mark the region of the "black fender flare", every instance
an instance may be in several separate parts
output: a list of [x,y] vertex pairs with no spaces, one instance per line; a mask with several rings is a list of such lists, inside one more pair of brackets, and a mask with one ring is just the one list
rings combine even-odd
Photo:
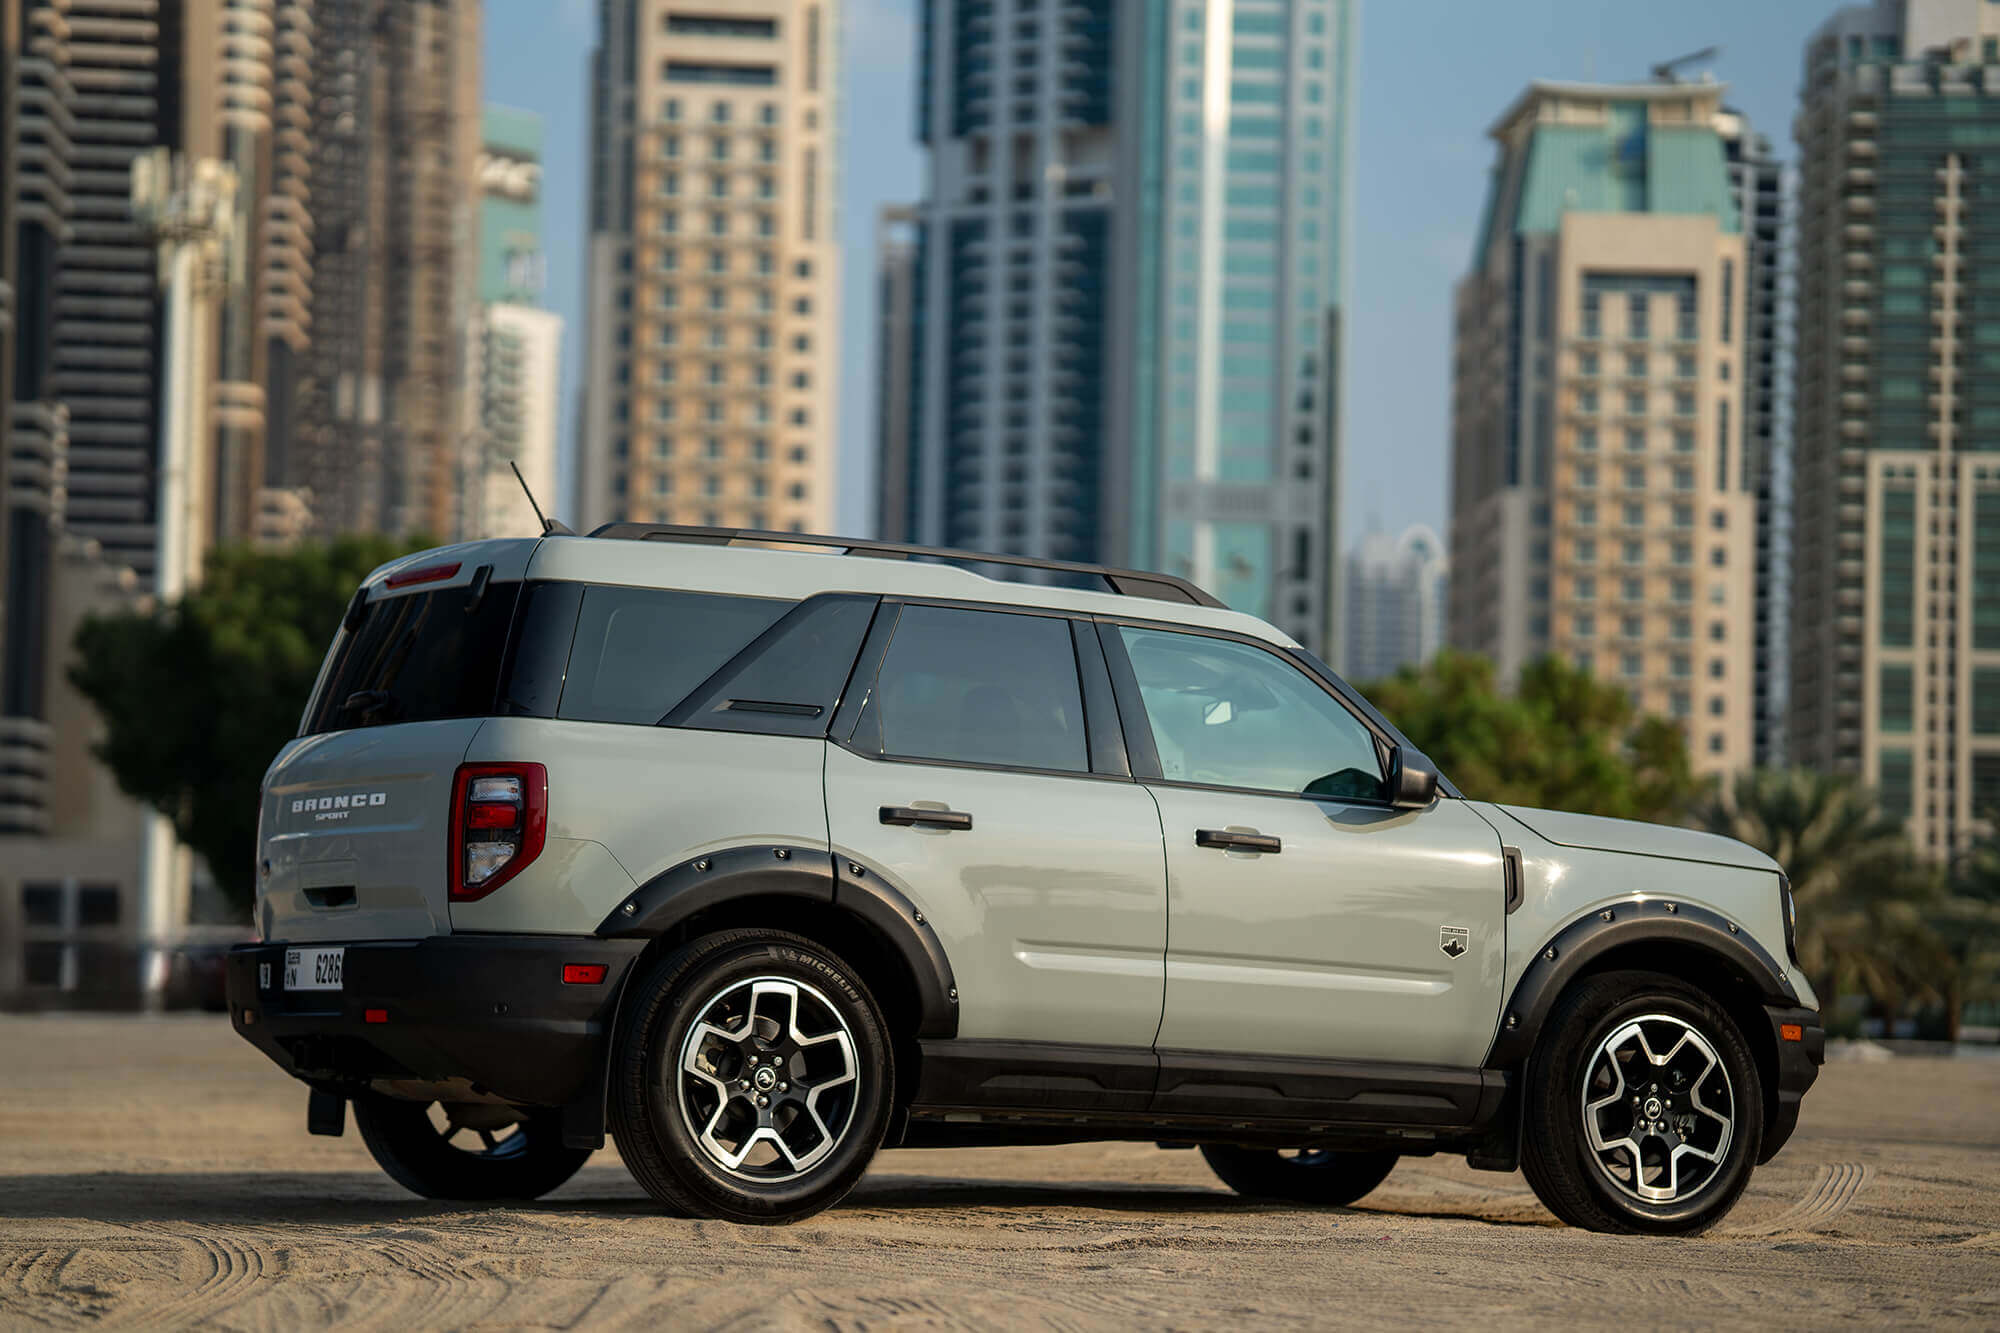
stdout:
[[1634,944],[1657,943],[1696,948],[1712,955],[1753,982],[1766,1005],[1796,1006],[1799,999],[1782,965],[1741,926],[1709,908],[1658,898],[1635,898],[1600,907],[1570,922],[1541,948],[1518,981],[1502,1013],[1498,1032],[1484,1065],[1489,1069],[1516,1069],[1523,1066],[1536,1043],[1554,1003],[1571,982],[1610,950]]
[[891,879],[854,861],[836,858],[823,848],[764,843],[727,848],[688,859],[656,875],[627,896],[593,932],[601,938],[659,938],[698,913],[744,898],[790,897],[831,906],[857,919],[898,953],[916,985],[918,1038],[947,1038],[957,1034],[958,994],[949,960],[935,931],[910,899]]

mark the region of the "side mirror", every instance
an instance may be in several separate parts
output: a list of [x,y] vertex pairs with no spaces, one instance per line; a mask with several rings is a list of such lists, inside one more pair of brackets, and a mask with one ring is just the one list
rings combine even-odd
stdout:
[[1398,809],[1423,809],[1431,805],[1437,796],[1438,776],[1433,763],[1422,753],[1399,746],[1393,749],[1390,756],[1389,799],[1391,806]]

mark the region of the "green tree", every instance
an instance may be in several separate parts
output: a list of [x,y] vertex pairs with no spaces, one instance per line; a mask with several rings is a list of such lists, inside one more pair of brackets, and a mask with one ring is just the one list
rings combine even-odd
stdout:
[[79,628],[70,679],[103,716],[107,734],[96,750],[125,792],[168,815],[181,839],[203,857],[230,900],[247,907],[254,894],[254,845],[261,777],[279,748],[297,732],[301,712],[328,644],[357,585],[377,565],[430,543],[363,536],[278,554],[241,547],[218,548],[208,556],[203,583],[178,602],[148,611],[92,617]]
[[2000,811],[1985,814],[1988,831],[1956,862],[1952,878],[1953,896],[1934,911],[1933,918],[1956,965],[1946,1005],[1950,1034],[1955,1040],[1965,1008],[1976,1005],[1990,1014],[2000,1003]]
[[1639,713],[1628,692],[1558,658],[1546,657],[1526,666],[1512,694],[1500,690],[1491,661],[1479,656],[1446,649],[1421,667],[1405,667],[1395,677],[1360,687],[1468,796],[1504,803],[1648,820],[1676,819],[1700,788],[1691,771],[1681,729],[1669,720]]
[[1933,924],[1949,900],[1941,871],[1917,859],[1898,819],[1882,811],[1871,794],[1849,778],[1801,770],[1756,770],[1740,774],[1728,788],[1716,792],[1693,813],[1696,825],[1756,846],[1780,862],[1790,877],[1797,911],[1799,961],[1825,1005],[1842,993],[1864,993],[1886,1016],[1894,1017],[1913,1004],[1948,1003],[1954,966],[1945,942]]

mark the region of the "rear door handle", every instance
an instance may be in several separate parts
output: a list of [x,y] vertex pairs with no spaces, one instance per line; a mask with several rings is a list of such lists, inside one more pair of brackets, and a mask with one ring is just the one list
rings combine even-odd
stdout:
[[904,806],[881,806],[879,812],[880,823],[887,825],[927,826],[953,830],[969,830],[974,826],[971,813]]
[[1240,832],[1224,829],[1197,829],[1195,837],[1197,847],[1276,854],[1282,851],[1282,839],[1274,835]]

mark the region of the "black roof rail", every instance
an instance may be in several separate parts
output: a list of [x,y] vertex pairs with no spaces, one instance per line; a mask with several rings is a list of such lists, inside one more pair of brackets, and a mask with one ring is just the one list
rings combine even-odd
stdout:
[[814,534],[717,527],[623,523],[609,523],[586,534],[590,538],[728,545],[747,543],[833,548],[844,554],[893,559],[917,558],[951,563],[992,564],[1090,576],[1101,580],[1108,591],[1123,595],[1221,609],[1226,605],[1188,580],[1164,574],[1006,554],[978,552]]

